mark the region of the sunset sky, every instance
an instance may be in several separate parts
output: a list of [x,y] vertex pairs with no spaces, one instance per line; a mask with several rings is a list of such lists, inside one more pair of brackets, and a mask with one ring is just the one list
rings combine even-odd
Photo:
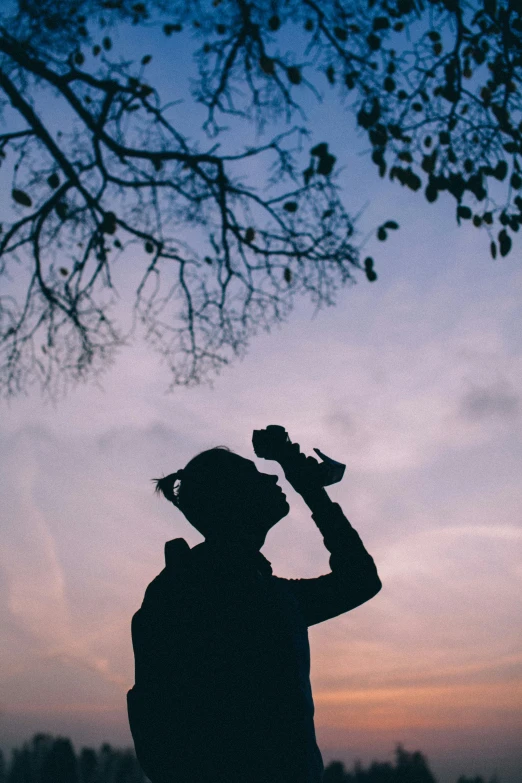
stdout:
[[[222,444],[255,461],[261,470],[280,474],[292,511],[269,533],[263,551],[279,577],[311,577],[328,572],[328,553],[304,503],[288,485],[276,464],[255,458],[251,445],[252,429],[281,423],[308,454],[315,446],[347,465],[344,480],[330,490],[375,560],[384,587],[374,599],[349,613],[310,629],[316,732],[324,760],[391,760],[396,743],[424,752],[439,783],[455,783],[459,774],[499,776],[500,783],[517,783],[522,771],[522,527],[522,366],[520,242],[506,259],[491,260],[484,234],[468,226],[457,229],[452,200],[443,197],[435,204],[378,178],[360,139],[352,132],[353,120],[332,97],[322,108],[309,110],[316,142],[327,138],[345,169],[342,179],[347,205],[355,211],[367,203],[360,230],[392,217],[402,226],[386,243],[369,242],[380,278],[371,285],[361,273],[357,285],[339,291],[336,306],[318,312],[302,298],[286,324],[252,340],[248,354],[216,377],[213,385],[167,393],[169,371],[142,341],[121,352],[114,367],[95,385],[78,387],[54,408],[36,393],[3,406],[0,428],[2,518],[0,536],[0,746],[5,750],[41,731],[71,736],[75,744],[131,744],[124,695],[134,682],[130,622],[147,585],[163,566],[163,542],[182,535],[192,547],[203,539],[171,504],[154,496],[150,479],[176,470],[202,449]],[[168,53],[156,47],[157,68]]]

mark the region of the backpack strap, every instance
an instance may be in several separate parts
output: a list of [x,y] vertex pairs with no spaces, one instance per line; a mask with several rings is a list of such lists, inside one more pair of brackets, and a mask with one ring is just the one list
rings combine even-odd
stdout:
[[190,548],[187,542],[182,538],[176,538],[166,542],[164,547],[165,565],[167,569],[183,569],[186,557],[190,551]]

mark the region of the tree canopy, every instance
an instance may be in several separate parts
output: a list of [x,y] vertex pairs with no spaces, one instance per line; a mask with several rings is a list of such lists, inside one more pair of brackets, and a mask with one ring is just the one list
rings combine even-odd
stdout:
[[[348,120],[367,136],[376,173],[420,194],[431,204],[444,191],[453,196],[457,221],[483,230],[492,257],[507,256],[522,220],[522,119],[520,89],[522,67],[522,6],[514,0],[368,0],[364,4],[337,0],[147,0],[19,0],[0,13],[0,109],[4,119],[0,147],[6,202],[0,237],[0,272],[4,289],[0,297],[0,382],[3,396],[12,396],[39,382],[48,393],[101,372],[139,325],[152,346],[168,360],[173,386],[199,384],[245,350],[251,336],[287,317],[296,294],[309,294],[317,306],[333,303],[337,288],[365,275],[370,282],[377,280],[373,257],[362,259],[352,217],[346,212],[338,183],[340,151],[331,149],[327,128],[321,140],[311,139],[302,103],[335,89],[344,103]],[[154,32],[164,40],[189,38],[196,76],[191,82],[192,105],[174,101],[146,77],[154,51],[124,59],[116,43],[127,25]],[[130,258],[144,259],[136,291],[131,332],[125,335],[114,314],[114,271]],[[274,132],[264,143],[244,145],[240,125]],[[184,79],[186,47],[172,45],[171,72]],[[375,233],[381,242],[399,225],[385,214]],[[191,134],[182,129],[194,115]]]

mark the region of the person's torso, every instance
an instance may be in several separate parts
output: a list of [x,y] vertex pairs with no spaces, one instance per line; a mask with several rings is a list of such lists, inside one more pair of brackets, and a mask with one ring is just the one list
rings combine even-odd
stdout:
[[310,654],[307,628],[298,602],[287,581],[255,569],[233,568],[229,562],[222,568],[200,555],[182,578],[172,574],[168,583],[169,605],[169,646],[175,653],[175,670],[165,673],[165,680],[171,679],[183,713],[195,736],[205,739],[204,752],[214,759],[217,767],[226,765],[233,781],[232,764],[236,770],[238,779],[254,766],[261,781],[277,773],[285,783],[316,783],[321,780],[323,768],[321,755],[317,746],[313,720],[314,710],[310,681]]

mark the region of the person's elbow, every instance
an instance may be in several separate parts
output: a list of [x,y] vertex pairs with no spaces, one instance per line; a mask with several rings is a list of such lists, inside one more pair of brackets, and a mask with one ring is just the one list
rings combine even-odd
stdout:
[[348,600],[348,607],[343,611],[348,611],[366,603],[376,596],[382,588],[382,584],[375,570],[372,574],[365,574],[364,578],[359,578],[356,586],[354,586],[347,596]]
[[372,598],[379,593],[382,588],[382,583],[377,573],[378,572],[376,572],[372,582],[372,586],[370,598]]
[[355,583],[352,583],[351,589],[347,592],[351,606],[349,608],[354,608],[363,604],[375,597],[382,588],[382,583],[374,567],[370,570],[365,570],[364,574],[360,573]]
[[364,586],[365,600],[366,601],[370,600],[378,594],[382,588],[382,583],[375,567],[373,567],[366,577]]

